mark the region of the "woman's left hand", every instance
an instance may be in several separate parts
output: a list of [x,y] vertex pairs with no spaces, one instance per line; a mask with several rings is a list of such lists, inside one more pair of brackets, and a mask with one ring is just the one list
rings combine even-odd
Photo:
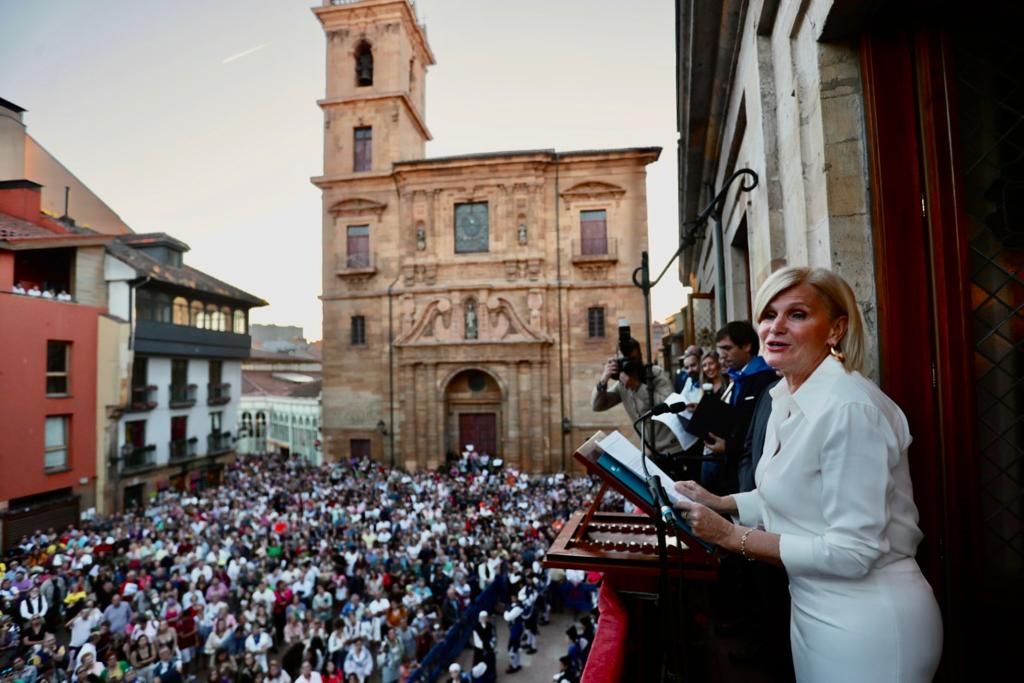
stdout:
[[680,500],[675,503],[675,507],[683,512],[683,516],[691,527],[694,535],[701,539],[724,547],[735,532],[736,526],[720,515],[702,504]]

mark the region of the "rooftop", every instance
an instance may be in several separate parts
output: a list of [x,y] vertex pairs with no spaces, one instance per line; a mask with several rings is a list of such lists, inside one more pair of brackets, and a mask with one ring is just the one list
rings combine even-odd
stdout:
[[611,154],[624,154],[635,153],[660,155],[662,147],[632,147],[630,148],[616,148],[581,150],[573,150],[561,152],[551,148],[526,150],[515,150],[492,152],[474,153],[441,157],[434,157],[415,160],[406,160],[394,162],[394,166],[411,166],[442,162],[483,160],[488,159],[498,159],[506,157],[517,157],[542,156],[548,159],[606,155]]
[[315,398],[321,394],[322,386],[322,373],[316,372],[296,372],[252,371],[247,370],[242,372],[242,395],[247,396],[270,396],[300,398]]
[[[162,263],[134,247],[142,246],[131,241],[141,236],[146,239],[147,235],[127,235],[117,237],[108,244],[108,251],[114,256],[131,266],[140,277],[148,277],[153,280],[178,287],[204,292],[221,298],[254,306],[263,306],[268,305],[266,301],[198,270],[185,265],[177,267]],[[147,236],[152,240],[154,235],[163,235],[163,233],[152,233]],[[165,235],[166,240],[172,240],[184,246],[184,244]]]

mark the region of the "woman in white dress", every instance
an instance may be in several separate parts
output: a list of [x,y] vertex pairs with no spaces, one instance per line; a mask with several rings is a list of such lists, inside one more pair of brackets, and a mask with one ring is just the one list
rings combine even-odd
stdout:
[[755,472],[756,490],[719,498],[692,482],[678,482],[677,489],[695,502],[679,502],[696,535],[749,559],[781,565],[788,572],[792,605],[790,631],[796,677],[801,682],[930,682],[937,670],[942,648],[942,620],[932,591],[914,559],[921,536],[906,455],[911,439],[904,413],[880,389],[860,374],[865,344],[861,315],[850,286],[838,276],[824,269],[786,268],[771,275],[756,296],[755,311],[765,360],[785,377],[771,390],[772,404],[763,453]]

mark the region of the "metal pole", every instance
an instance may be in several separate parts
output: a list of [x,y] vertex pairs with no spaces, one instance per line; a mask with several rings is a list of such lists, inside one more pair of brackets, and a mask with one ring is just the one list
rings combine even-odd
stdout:
[[724,327],[727,323],[727,300],[725,270],[724,240],[721,211],[714,211],[713,216],[715,224],[715,239],[717,282],[716,287],[718,291],[716,295],[719,327]]

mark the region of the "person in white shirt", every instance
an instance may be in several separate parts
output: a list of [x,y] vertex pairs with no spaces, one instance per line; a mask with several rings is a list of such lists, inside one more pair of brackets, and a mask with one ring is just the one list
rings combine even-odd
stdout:
[[245,650],[252,653],[261,669],[265,672],[268,670],[267,653],[273,645],[271,638],[263,628],[257,627],[254,631],[248,635],[245,641]]
[[37,285],[33,284],[31,288],[27,292],[27,296],[40,297],[43,293]]
[[22,600],[19,610],[23,619],[27,621],[34,617],[46,618],[45,617],[49,607],[47,601],[40,593],[38,587],[33,586],[30,590],[28,595]]
[[280,664],[277,660],[272,660],[269,664],[269,669],[267,673],[266,682],[269,683],[291,683],[291,678],[282,668]]
[[307,660],[302,662],[301,668],[299,676],[294,680],[298,683],[322,683],[322,678],[320,673],[313,671],[311,663]]
[[365,683],[366,679],[370,676],[373,670],[373,660],[371,654],[364,644],[362,638],[357,638],[352,649],[349,650],[344,663],[344,672],[346,677],[352,674],[356,675],[360,683]]
[[[756,490],[723,497],[712,495],[693,481],[676,483],[678,491],[691,499],[678,502],[696,535],[744,557],[785,567],[789,579],[793,660],[797,681],[860,682],[894,680],[909,682],[932,681],[942,652],[942,622],[936,598],[914,559],[921,536],[906,456],[911,439],[905,414],[879,388],[860,374],[865,344],[862,317],[852,289],[840,277],[824,269],[784,268],[770,276],[759,291],[754,308],[766,362],[785,378],[769,391],[773,401],[763,451],[755,473]],[[736,525],[720,515],[738,518]]]
[[27,293],[21,281],[18,281],[14,286],[11,291],[15,294],[19,294],[23,295]]

